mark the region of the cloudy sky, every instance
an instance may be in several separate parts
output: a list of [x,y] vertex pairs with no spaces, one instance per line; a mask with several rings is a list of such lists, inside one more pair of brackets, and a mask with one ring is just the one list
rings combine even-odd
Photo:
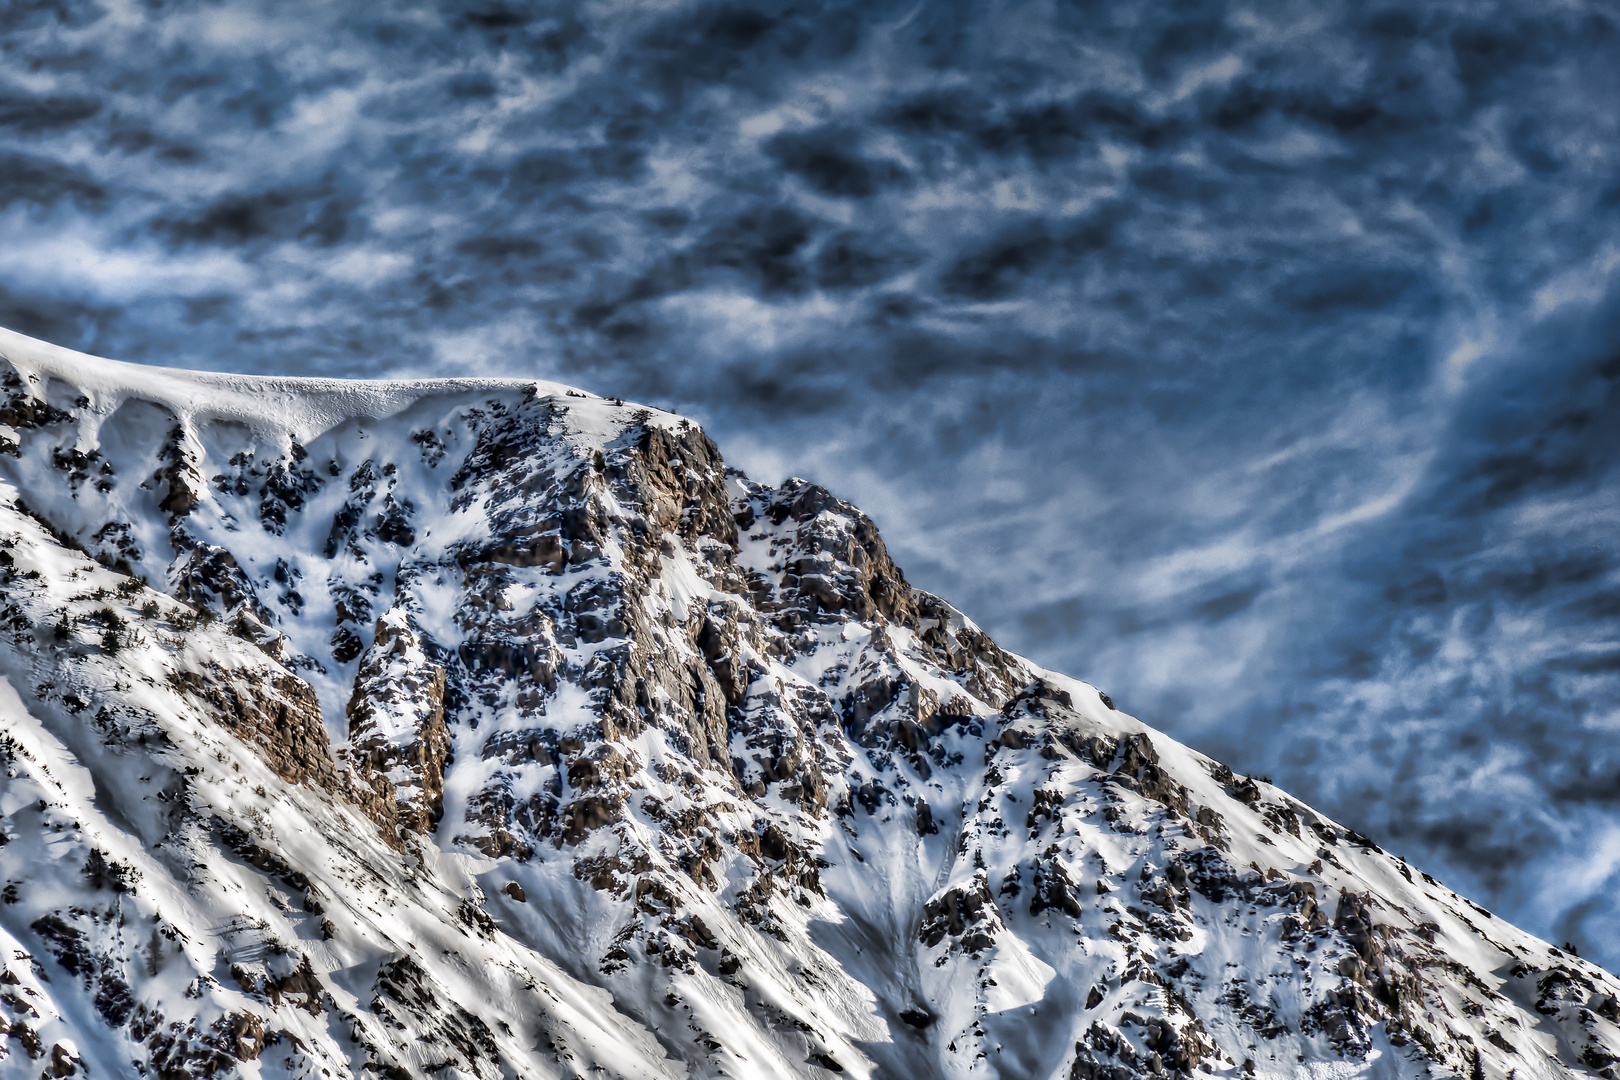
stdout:
[[955,601],[1011,648],[1103,686],[1130,712],[1297,793],[1531,929],[1620,968],[1620,115],[1620,9],[1613,3],[1083,3],[425,3],[13,1],[0,10],[0,324],[97,354],[184,367],[363,376],[483,373],[555,377],[699,416],[733,461],[765,480],[804,474],[867,508],[914,581]]

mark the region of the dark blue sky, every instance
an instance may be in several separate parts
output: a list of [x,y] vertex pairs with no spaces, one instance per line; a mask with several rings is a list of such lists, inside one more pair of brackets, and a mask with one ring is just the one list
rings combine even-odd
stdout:
[[1012,648],[1105,687],[1129,712],[1290,789],[1539,933],[1620,967],[1620,290],[1620,10],[1612,3],[712,4],[103,3],[18,1],[0,12],[0,324],[74,347],[136,361],[231,370],[367,376],[488,373],[549,376],[701,417],[732,460],[764,480],[807,475],[868,509],[915,582],[946,595]]

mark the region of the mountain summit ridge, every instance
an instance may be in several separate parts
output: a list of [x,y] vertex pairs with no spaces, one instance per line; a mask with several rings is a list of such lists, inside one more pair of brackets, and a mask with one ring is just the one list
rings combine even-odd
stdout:
[[0,333],[0,757],[0,885],[2,1075],[460,1077],[976,1077],[1315,1076],[1614,1077],[1620,1057],[1620,981],[1498,919],[1262,780],[1241,776],[1119,711],[1100,691],[1004,651],[960,611],[907,583],[869,517],[800,478],[769,488],[728,467],[701,428],[671,414],[533,379],[352,382],[200,374],[104,361]]

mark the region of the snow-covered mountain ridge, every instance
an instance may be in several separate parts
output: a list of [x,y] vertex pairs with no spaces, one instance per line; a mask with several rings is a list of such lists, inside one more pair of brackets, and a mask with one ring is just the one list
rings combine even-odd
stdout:
[[1314,1076],[1612,1077],[1620,1067],[1620,980],[1514,928],[1266,783],[1233,772],[1121,713],[1096,689],[1005,652],[947,602],[909,586],[860,510],[799,479],[770,489],[726,468],[708,437],[681,417],[536,381],[347,382],[209,375],[116,364],[0,332],[0,953],[0,1075],[411,1077],[965,1077]]

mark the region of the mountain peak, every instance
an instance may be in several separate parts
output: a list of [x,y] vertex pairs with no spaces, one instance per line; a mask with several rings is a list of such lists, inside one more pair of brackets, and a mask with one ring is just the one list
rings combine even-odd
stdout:
[[462,380],[368,383],[214,375],[114,364],[8,335],[0,339],[0,707],[6,718],[0,934],[10,951],[0,1001],[8,1068],[170,1076],[1064,1077],[1103,1080],[1152,1076],[1612,1076],[1620,1050],[1620,984],[1599,969],[1513,928],[1261,779],[1241,776],[1118,710],[1101,691],[1009,653],[948,602],[910,586],[866,514],[808,480],[765,486],[728,467],[704,432],[683,418],[544,382]]

